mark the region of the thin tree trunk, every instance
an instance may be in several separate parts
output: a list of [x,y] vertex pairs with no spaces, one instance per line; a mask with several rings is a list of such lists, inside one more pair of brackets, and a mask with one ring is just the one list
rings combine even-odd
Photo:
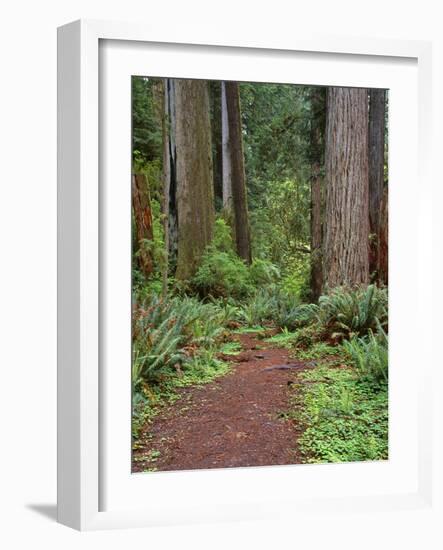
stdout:
[[169,221],[170,211],[169,207],[170,195],[171,173],[171,166],[170,143],[168,128],[169,108],[169,88],[168,79],[164,79],[163,84],[163,105],[162,128],[163,150],[163,192],[162,209],[163,219],[164,241],[164,263],[162,273],[162,295],[164,299],[167,295],[168,291],[169,252]]
[[385,108],[386,94],[385,90],[379,89],[371,89],[369,92],[369,152],[369,202],[370,240],[370,252],[369,269],[371,277],[375,280],[379,280],[378,268],[380,227],[381,221],[381,212],[384,181],[384,158],[385,140],[384,136],[385,124]]
[[168,216],[168,221],[167,225],[168,233],[167,239],[168,245],[168,260],[169,266],[175,266],[177,260],[178,238],[177,189],[176,130],[175,84],[175,80],[169,78],[165,80],[165,107],[166,129],[166,138],[164,144],[164,175],[165,179],[164,186],[165,198],[168,197],[168,204],[163,206]]
[[214,211],[213,180],[208,88],[206,81],[189,80],[177,79],[175,83],[175,92],[176,120],[175,127],[176,149],[178,233],[178,248],[176,278],[182,280],[187,280],[193,276],[198,266],[201,257],[206,247],[212,241],[215,215]]
[[380,222],[378,238],[379,242],[378,253],[378,282],[385,285],[388,285],[388,186],[385,184],[383,192],[380,209]]
[[152,253],[148,242],[153,240],[152,214],[150,197],[149,184],[146,177],[142,174],[134,174],[132,177],[132,201],[135,225],[135,230],[138,247],[138,260],[139,266],[144,275],[149,277],[153,270],[153,264]]
[[231,158],[231,148],[229,136],[229,127],[226,94],[226,82],[221,82],[221,116],[222,138],[222,185],[223,207],[224,211],[230,211],[232,208],[232,181]]
[[325,168],[326,172],[326,199],[325,234],[323,248],[324,254],[324,280],[327,287],[331,288],[342,285],[351,286],[369,283],[369,211],[368,150],[368,89],[358,89],[331,87],[328,91],[327,109],[326,150]]
[[322,166],[324,143],[325,99],[325,90],[321,88],[313,88],[311,92],[311,124],[310,139],[311,173],[311,200],[310,211],[311,217],[310,221],[311,227],[311,298],[315,303],[321,295],[323,283],[322,252],[322,205],[323,189]]
[[239,86],[237,82],[225,82],[226,103],[228,119],[231,166],[232,198],[233,204],[236,247],[238,255],[248,264],[252,262],[249,218],[247,204],[247,197],[242,132]]

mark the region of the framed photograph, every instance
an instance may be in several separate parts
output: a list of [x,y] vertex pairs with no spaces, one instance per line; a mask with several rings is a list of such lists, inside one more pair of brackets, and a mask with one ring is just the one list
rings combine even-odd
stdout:
[[59,356],[58,361],[58,521],[80,530],[246,519],[281,518],[333,508],[337,513],[431,509],[433,484],[430,422],[432,351],[417,344],[428,339],[422,318],[430,307],[431,243],[431,179],[429,174],[431,50],[429,43],[301,35],[276,41],[200,42],[198,37],[167,36],[134,24],[80,20],[58,29],[58,185]]

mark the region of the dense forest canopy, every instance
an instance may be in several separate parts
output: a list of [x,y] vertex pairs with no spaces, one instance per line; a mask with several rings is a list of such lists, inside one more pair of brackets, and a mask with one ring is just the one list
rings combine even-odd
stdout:
[[375,392],[368,409],[382,424],[375,430],[372,451],[365,447],[362,433],[352,427],[352,448],[338,454],[334,441],[325,456],[306,435],[306,455],[313,461],[338,457],[387,457],[387,414],[388,150],[388,92],[384,90],[136,77],[132,81],[133,330],[134,431],[137,442],[145,420],[173,387],[209,381],[227,371],[226,354],[234,354],[238,341],[232,339],[235,332],[262,331],[290,349],[315,357],[333,357],[350,370],[339,375],[333,401],[350,392],[365,400]]

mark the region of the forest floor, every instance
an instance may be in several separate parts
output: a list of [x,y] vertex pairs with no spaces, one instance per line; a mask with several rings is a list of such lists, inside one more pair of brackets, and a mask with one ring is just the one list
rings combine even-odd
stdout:
[[291,388],[300,372],[313,367],[312,363],[304,363],[290,358],[287,349],[277,347],[260,339],[257,333],[235,335],[242,348],[241,353],[231,360],[235,361],[229,373],[203,386],[192,386],[179,389],[180,398],[160,412],[146,427],[133,456],[133,472],[158,470],[162,471],[293,464],[302,462],[296,443],[301,433],[295,422],[284,414],[288,407],[289,399],[296,386]]

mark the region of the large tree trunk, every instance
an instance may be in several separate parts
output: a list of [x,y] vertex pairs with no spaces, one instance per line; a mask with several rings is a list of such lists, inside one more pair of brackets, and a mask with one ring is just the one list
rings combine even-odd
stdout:
[[209,102],[207,82],[205,81],[179,79],[175,81],[175,96],[176,116],[175,131],[176,144],[178,237],[178,247],[176,277],[181,280],[186,280],[193,276],[197,268],[203,252],[213,238],[214,216],[213,179],[211,141],[211,132],[209,114]]
[[175,266],[177,260],[178,238],[177,191],[177,185],[176,132],[175,82],[173,78],[164,80],[165,92],[165,122],[163,146],[164,146],[163,155],[164,195],[163,209],[164,215],[168,218],[164,221],[165,232],[165,244],[167,247],[169,265]]
[[153,272],[153,262],[151,249],[149,245],[153,238],[152,214],[151,207],[149,184],[146,177],[142,174],[134,174],[132,177],[132,201],[135,226],[135,230],[138,252],[138,263],[141,270],[147,278]]
[[369,283],[369,212],[368,203],[369,197],[368,168],[368,89],[357,89],[332,87],[328,89],[325,168],[326,174],[326,205],[324,250],[324,281],[328,289],[342,285],[351,286]]
[[323,280],[322,255],[322,206],[323,188],[322,167],[324,144],[325,102],[325,90],[321,88],[312,88],[310,97],[311,117],[310,142],[311,180],[311,198],[310,213],[311,217],[310,221],[311,229],[311,297],[313,301],[317,301],[322,292]]
[[384,157],[385,141],[384,137],[385,123],[385,90],[379,89],[371,89],[369,92],[369,152],[369,210],[370,232],[371,236],[370,241],[370,252],[369,269],[371,277],[375,280],[380,280],[378,263],[379,255],[381,220],[381,214],[384,180]]
[[230,148],[231,170],[232,199],[233,203],[235,235],[237,253],[246,263],[250,264],[252,260],[251,255],[251,247],[249,218],[247,204],[247,197],[243,147],[241,116],[239,87],[237,82],[226,82],[224,85],[226,96],[226,103],[228,119],[229,137]]

